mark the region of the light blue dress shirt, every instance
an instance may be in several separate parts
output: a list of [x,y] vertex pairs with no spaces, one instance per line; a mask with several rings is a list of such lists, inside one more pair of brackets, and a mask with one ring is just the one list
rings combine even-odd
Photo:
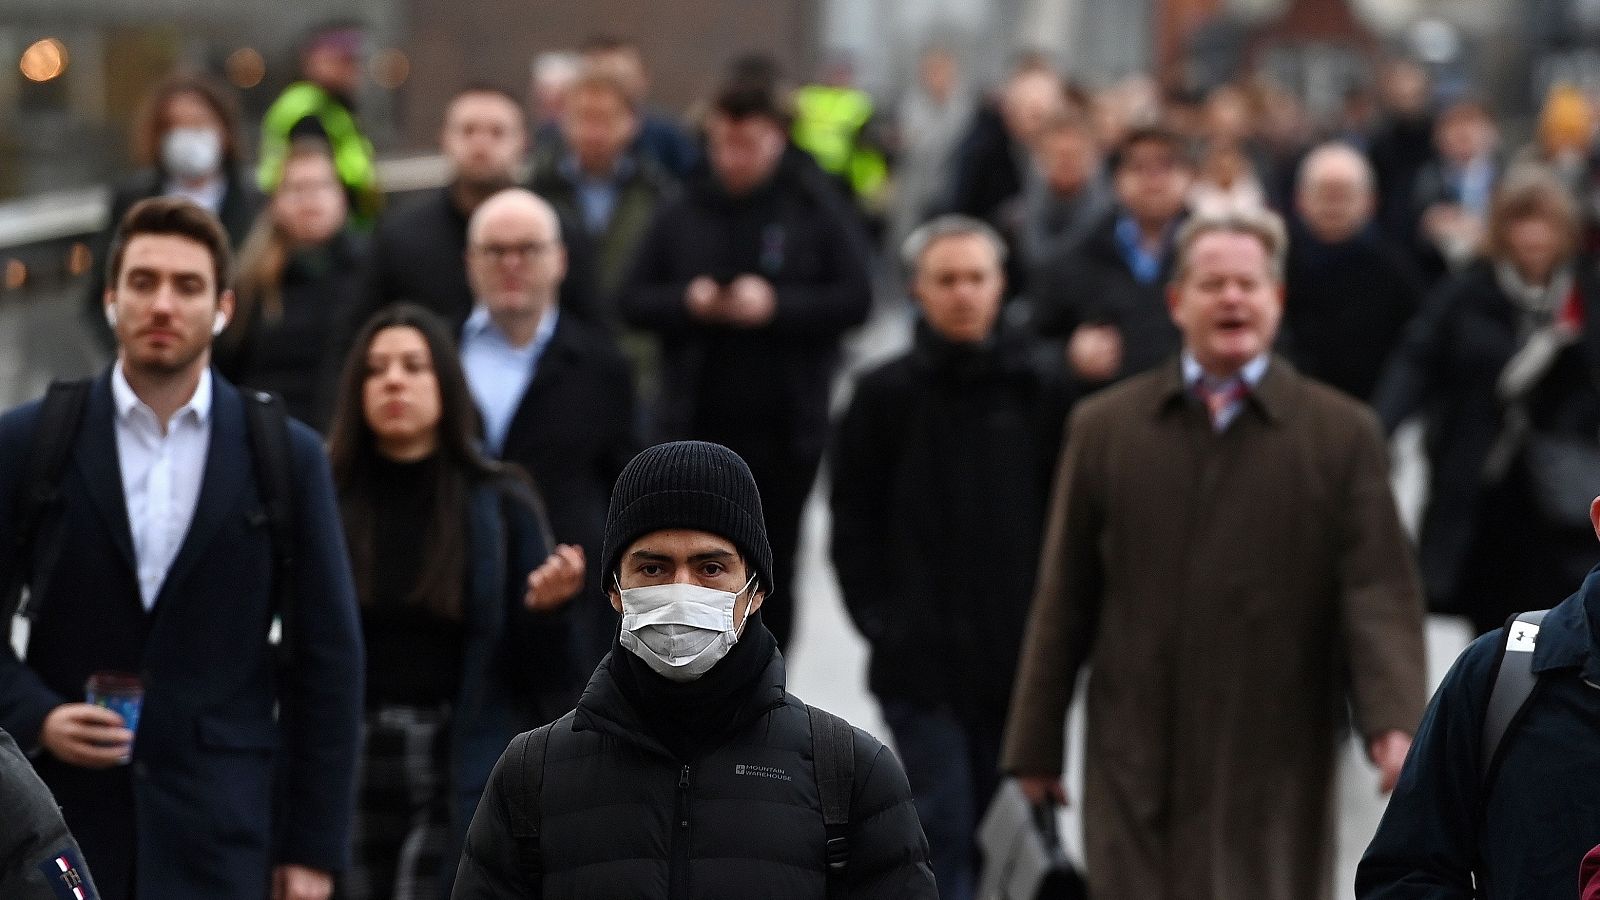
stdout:
[[462,328],[461,357],[468,384],[484,420],[486,449],[492,456],[499,457],[517,409],[536,373],[539,360],[552,340],[559,316],[559,309],[552,306],[541,319],[533,340],[525,346],[515,347],[492,321],[486,308],[480,305],[473,312]]

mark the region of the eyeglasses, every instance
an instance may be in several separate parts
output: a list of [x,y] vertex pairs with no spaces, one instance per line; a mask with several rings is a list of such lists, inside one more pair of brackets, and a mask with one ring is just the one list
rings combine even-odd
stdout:
[[509,258],[527,260],[544,254],[557,244],[552,241],[530,241],[516,244],[500,244],[488,243],[475,245],[473,250],[497,263]]

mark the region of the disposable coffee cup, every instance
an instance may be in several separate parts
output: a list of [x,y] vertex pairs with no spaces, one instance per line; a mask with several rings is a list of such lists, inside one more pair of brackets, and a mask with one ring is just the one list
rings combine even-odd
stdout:
[[[121,716],[127,729],[136,734],[139,722],[144,692],[142,682],[137,675],[117,672],[97,672],[90,676],[85,685],[86,703],[105,708]],[[122,760],[125,764],[131,760],[132,746],[130,741],[128,755]]]

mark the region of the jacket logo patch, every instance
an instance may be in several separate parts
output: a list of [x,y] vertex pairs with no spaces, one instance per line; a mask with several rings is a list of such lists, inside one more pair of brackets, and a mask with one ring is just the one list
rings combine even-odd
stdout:
[[86,900],[90,898],[83,873],[83,867],[73,851],[69,849],[39,864],[38,868],[52,888],[53,895],[64,900]]
[[1507,652],[1533,652],[1541,626],[1522,622],[1516,622],[1511,625],[1511,634],[1506,646]]
[[789,782],[794,779],[785,771],[776,767],[742,764],[735,764],[734,771],[735,776],[745,776],[763,778],[773,780]]

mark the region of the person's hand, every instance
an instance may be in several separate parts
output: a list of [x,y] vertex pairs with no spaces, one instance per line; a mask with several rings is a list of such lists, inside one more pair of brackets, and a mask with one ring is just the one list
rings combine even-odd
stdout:
[[1083,380],[1091,382],[1100,382],[1110,380],[1121,367],[1123,350],[1121,333],[1114,325],[1080,325],[1072,334],[1067,347],[1067,359],[1074,373]]
[[729,285],[727,318],[732,325],[748,328],[761,327],[770,322],[776,313],[776,295],[771,283],[758,276],[746,274],[738,277]]
[[105,769],[126,763],[130,755],[134,736],[120,715],[108,709],[85,703],[67,703],[56,707],[46,715],[41,728],[40,741],[43,747],[58,759],[70,765],[92,769]]
[[283,864],[275,867],[273,871],[272,900],[326,900],[332,895],[333,879],[331,874],[313,868],[292,864]]
[[524,601],[526,608],[535,611],[544,611],[557,608],[567,602],[583,588],[586,571],[586,558],[581,546],[563,544],[557,546],[554,552],[528,576],[528,586]]
[[1026,800],[1033,806],[1040,806],[1050,800],[1061,806],[1068,806],[1068,799],[1062,779],[1058,776],[1018,776],[1016,780]]
[[1412,742],[1411,736],[1403,731],[1391,730],[1378,735],[1369,742],[1368,751],[1369,757],[1380,773],[1380,793],[1386,795],[1392,792],[1396,784]]
[[690,315],[696,319],[711,320],[718,317],[721,290],[717,283],[709,277],[703,275],[692,279],[685,290],[685,304]]

